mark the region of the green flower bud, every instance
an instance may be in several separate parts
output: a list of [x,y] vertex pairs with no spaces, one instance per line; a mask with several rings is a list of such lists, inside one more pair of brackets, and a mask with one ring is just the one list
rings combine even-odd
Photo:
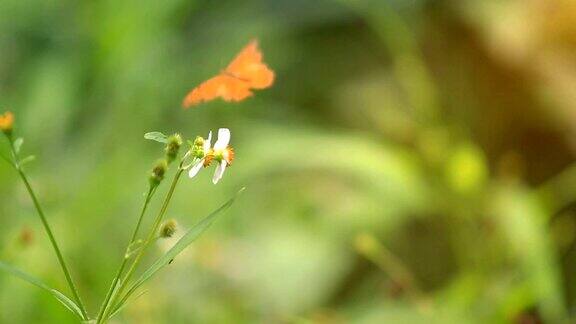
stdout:
[[169,163],[173,162],[176,158],[178,154],[179,150],[183,143],[181,136],[179,134],[175,134],[168,137],[167,142],[166,149],[166,158],[168,162]]
[[197,136],[192,144],[191,149],[191,153],[194,158],[203,158],[205,154],[203,147],[205,140],[203,137]]
[[153,168],[149,178],[150,184],[152,186],[156,186],[160,184],[160,183],[164,178],[165,173],[168,169],[168,163],[165,159],[161,159],[157,163]]
[[194,141],[193,144],[193,146],[197,146],[202,147],[204,143],[204,141],[205,141],[203,137],[199,136],[197,136]]
[[168,238],[172,237],[175,233],[177,229],[177,223],[174,219],[170,219],[165,222],[162,226],[160,230],[160,237],[164,238]]

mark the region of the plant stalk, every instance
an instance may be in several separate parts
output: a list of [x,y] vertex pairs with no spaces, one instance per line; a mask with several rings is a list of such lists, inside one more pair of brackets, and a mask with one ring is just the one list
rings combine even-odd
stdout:
[[46,218],[42,208],[24,172],[20,166],[17,153],[11,138],[9,138],[10,145],[14,161],[14,166],[18,173],[26,188],[28,193],[31,198],[45,230],[48,236],[56,255],[60,265],[64,273],[66,280],[75,300],[79,307],[85,320],[88,320],[88,315],[78,293],[76,286],[75,286],[71,275],[65,262],[60,249],[57,243],[50,226]]
[[176,186],[184,170],[181,165],[175,175],[170,188],[164,201],[160,211],[157,216],[149,233],[147,238],[143,243],[136,256],[132,264],[126,274],[116,294],[114,294],[97,323],[102,323],[106,321],[111,310],[115,308],[114,306],[118,296],[122,295],[139,263],[150,243],[154,241],[156,234],[170,202],[175,191]]
[[129,254],[130,247],[135,243],[144,217],[152,197],[157,187],[151,185],[146,195],[145,201],[143,206],[137,223],[128,245],[121,264],[118,270],[108,291],[104,301],[101,307],[97,318],[100,320],[104,314],[104,312],[109,305],[110,300],[116,288],[130,257]]

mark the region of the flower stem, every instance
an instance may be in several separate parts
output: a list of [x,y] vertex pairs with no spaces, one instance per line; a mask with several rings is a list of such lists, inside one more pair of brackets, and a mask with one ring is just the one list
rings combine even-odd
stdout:
[[52,231],[41,206],[26,176],[19,163],[18,156],[14,146],[13,141],[9,138],[10,145],[14,160],[14,166],[18,173],[26,188],[28,193],[31,198],[45,230],[48,236],[64,274],[67,282],[75,300],[81,311],[84,320],[88,320],[88,315],[78,293],[76,286],[75,286],[70,273],[59,248]]
[[[118,296],[122,295],[139,263],[149,245],[154,241],[159,227],[174,193],[176,186],[184,170],[181,165],[175,175],[170,188],[165,198],[162,206],[152,226],[147,238],[143,243],[125,276],[116,294],[111,299],[108,306],[114,306]],[[106,321],[108,315],[112,309],[116,307],[106,307],[101,317],[99,318],[98,323],[102,323]],[[121,301],[125,301],[124,297]]]
[[116,288],[130,257],[130,249],[134,244],[138,235],[143,219],[152,197],[156,190],[157,186],[150,186],[150,187],[146,195],[145,201],[135,228],[128,245],[121,264],[118,270],[108,291],[104,301],[100,309],[98,316],[98,320],[102,319],[102,315],[103,316],[106,309],[109,305],[110,300]]

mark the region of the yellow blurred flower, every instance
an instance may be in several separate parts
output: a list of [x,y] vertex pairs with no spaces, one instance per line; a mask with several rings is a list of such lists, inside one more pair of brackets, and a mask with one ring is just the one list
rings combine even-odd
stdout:
[[14,115],[10,112],[8,111],[1,115],[0,116],[0,130],[6,134],[11,133],[12,129],[13,129]]

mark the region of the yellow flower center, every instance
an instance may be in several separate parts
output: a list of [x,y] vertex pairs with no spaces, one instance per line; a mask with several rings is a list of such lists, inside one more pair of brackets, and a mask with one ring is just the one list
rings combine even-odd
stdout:
[[206,154],[204,158],[204,161],[203,165],[204,167],[208,167],[212,162],[214,158],[214,150],[212,149],[210,149]]
[[222,158],[226,161],[228,165],[231,165],[235,157],[235,153],[233,148],[229,146],[222,152]]
[[214,149],[210,149],[210,150],[206,155],[204,159],[204,167],[205,167],[209,166],[212,162],[214,160],[219,161],[217,162],[226,161],[228,165],[231,165],[235,157],[235,153],[233,148],[229,146],[222,150],[215,151]]

